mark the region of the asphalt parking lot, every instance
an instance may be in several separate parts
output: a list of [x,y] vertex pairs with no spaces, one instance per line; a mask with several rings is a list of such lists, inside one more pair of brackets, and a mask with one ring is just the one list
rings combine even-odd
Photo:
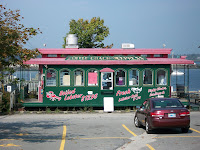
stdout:
[[181,133],[181,129],[173,129],[157,130],[152,134],[146,134],[144,128],[135,128],[133,121],[134,113],[93,113],[71,114],[18,114],[14,115],[0,116],[0,149],[3,150],[53,150],[108,150],[150,150],[175,150],[179,149],[184,150],[198,150],[200,146],[200,112],[191,112],[191,127],[188,133]]

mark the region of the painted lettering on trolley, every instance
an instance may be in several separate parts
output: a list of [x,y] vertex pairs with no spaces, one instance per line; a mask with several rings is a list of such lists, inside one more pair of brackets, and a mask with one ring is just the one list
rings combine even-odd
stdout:
[[159,88],[148,89],[149,97],[159,96],[163,95],[164,97],[165,91],[166,90],[168,89],[165,87],[157,87]]
[[83,94],[77,94],[73,95],[71,94],[70,96],[66,95],[64,99],[66,101],[67,100],[71,100],[79,98],[81,98]]
[[118,90],[116,93],[116,96],[124,96],[125,94],[126,97],[119,98],[118,101],[119,102],[128,100],[132,99],[133,101],[141,99],[141,96],[138,95],[138,93],[130,95],[131,96],[126,96],[130,94],[131,94],[131,89],[127,89],[129,90],[122,91]]
[[134,101],[137,100],[141,99],[141,96],[138,96],[138,94],[132,94],[131,96],[127,96],[125,97],[119,98],[118,102],[125,101],[131,99]]
[[98,95],[98,93],[90,95],[82,96],[81,101],[81,102],[85,101],[89,101],[95,99],[97,99]]
[[50,92],[46,92],[46,97],[53,101],[56,101],[56,98],[59,102],[61,99],[61,97],[55,95],[53,91],[48,91]]
[[63,98],[60,96],[64,96],[64,101],[75,100],[75,99],[79,99],[82,101],[80,102],[88,101],[92,100],[97,99],[98,95],[98,93],[89,95],[77,94],[76,93],[76,88],[72,89],[74,90],[67,89],[69,90],[63,91],[63,90],[59,92],[59,96],[56,96],[53,91],[46,92],[46,97],[50,99],[51,101],[55,101],[57,100],[59,101]]
[[129,89],[125,91],[122,91],[118,90],[116,94],[116,96],[127,95],[127,94],[131,94],[131,90]]
[[61,90],[63,91],[60,91],[59,96],[62,96],[70,94],[75,94],[76,92],[76,88],[73,89],[75,90],[69,90],[69,89],[65,91]]

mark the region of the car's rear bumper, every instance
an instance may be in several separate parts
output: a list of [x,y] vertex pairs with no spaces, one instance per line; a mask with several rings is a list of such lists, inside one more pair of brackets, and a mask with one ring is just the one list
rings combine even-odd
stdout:
[[188,117],[184,117],[186,118],[171,119],[155,118],[149,119],[152,121],[150,122],[151,128],[177,128],[181,127],[179,128],[185,127],[189,127],[190,125],[190,118]]

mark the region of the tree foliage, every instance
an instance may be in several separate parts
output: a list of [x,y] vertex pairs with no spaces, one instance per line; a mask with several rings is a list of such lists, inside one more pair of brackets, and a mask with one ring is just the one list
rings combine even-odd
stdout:
[[20,16],[19,10],[12,11],[14,10],[7,9],[2,5],[0,5],[0,73],[1,73],[0,77],[2,78],[2,76],[3,72],[8,71],[13,71],[12,67],[10,66],[23,65],[23,61],[29,60],[30,58],[34,58],[38,56],[39,55],[39,51],[37,49],[31,50],[24,47],[24,46],[27,42],[31,38],[39,33],[41,33],[39,29],[30,28],[26,28],[23,24],[20,24],[20,20],[24,18]]
[[78,37],[78,42],[79,48],[106,48],[104,47],[110,48],[114,45],[113,44],[106,46],[104,45],[103,41],[109,34],[109,28],[104,25],[104,20],[99,17],[98,18],[94,17],[89,21],[87,20],[84,21],[83,19],[75,20],[74,19],[70,21],[69,26],[70,26],[70,30],[64,38],[64,42],[63,47],[67,46],[66,45],[66,38],[68,34],[76,34]]

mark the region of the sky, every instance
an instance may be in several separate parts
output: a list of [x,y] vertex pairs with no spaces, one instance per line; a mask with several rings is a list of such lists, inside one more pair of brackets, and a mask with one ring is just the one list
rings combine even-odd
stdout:
[[113,48],[121,48],[121,43],[133,43],[136,48],[163,48],[163,44],[165,44],[167,48],[172,48],[174,54],[189,54],[191,53],[200,54],[200,30],[200,0],[0,0],[0,4],[2,4],[7,8],[14,10],[19,9],[21,14],[24,18],[22,22],[26,27],[40,28],[43,33],[34,37],[28,43],[26,47],[31,49],[36,48],[44,48],[44,44],[46,44],[46,48],[62,48],[63,42],[64,44],[63,38],[69,31],[69,22],[73,19],[77,20],[82,17],[85,20],[89,20],[93,17],[99,17],[104,20],[104,24],[109,28],[110,34],[104,41],[105,45],[114,44]]

